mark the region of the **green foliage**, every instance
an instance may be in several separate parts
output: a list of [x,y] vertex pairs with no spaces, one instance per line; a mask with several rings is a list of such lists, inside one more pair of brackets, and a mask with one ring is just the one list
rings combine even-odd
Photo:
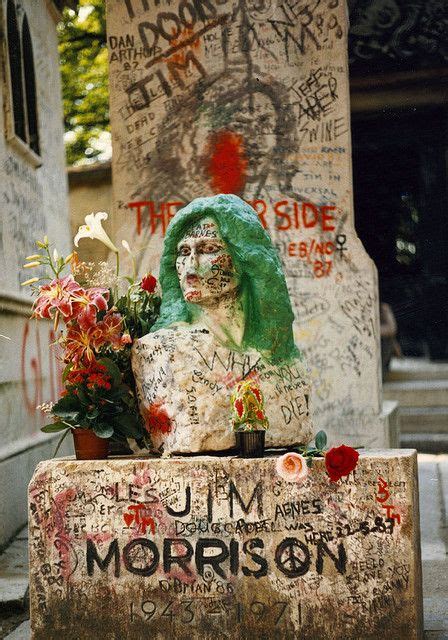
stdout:
[[59,48],[61,67],[65,131],[71,133],[66,143],[67,163],[72,164],[95,159],[101,151],[92,146],[102,133],[109,130],[109,115],[108,76],[106,38],[105,0],[79,0],[76,9],[64,8],[63,19],[59,26]]
[[130,286],[126,294],[117,300],[115,304],[116,308],[125,319],[125,324],[131,336],[135,339],[139,338],[148,333],[158,318],[160,312],[161,298],[155,294],[149,294],[140,287],[140,282]]
[[60,431],[65,430],[69,427],[68,426],[67,424],[63,422],[56,422],[46,425],[40,429],[42,430],[41,431],[45,433],[55,433]]
[[66,392],[52,408],[52,413],[59,421],[41,428],[45,432],[50,433],[71,427],[79,427],[91,429],[100,437],[105,438],[114,437],[121,439],[128,437],[139,439],[144,438],[145,433],[139,413],[135,396],[131,388],[123,382],[123,376],[117,365],[109,358],[103,357],[98,360],[98,364],[104,366],[110,383],[107,388],[88,383],[86,377],[83,382],[66,383]]
[[294,447],[292,450],[296,452],[305,457],[308,467],[312,468],[313,459],[316,458],[324,457],[327,447],[327,442],[328,440],[326,432],[321,429],[316,435],[314,441],[315,446],[309,445],[302,445]]
[[327,436],[325,432],[326,431],[321,430],[316,434],[315,439],[315,444],[317,449],[322,450],[326,447],[327,441]]

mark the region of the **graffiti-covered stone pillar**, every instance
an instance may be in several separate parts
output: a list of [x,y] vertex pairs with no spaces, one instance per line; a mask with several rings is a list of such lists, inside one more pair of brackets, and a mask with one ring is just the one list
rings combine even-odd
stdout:
[[353,215],[347,57],[347,9],[343,0],[213,0],[108,0],[108,42],[109,46],[113,155],[114,221],[117,234],[138,246],[139,270],[157,272],[163,236],[170,219],[183,204],[196,197],[225,192],[238,194],[252,205],[272,237],[281,256],[296,317],[296,339],[312,370],[315,425],[328,431],[332,440],[369,446],[388,446],[387,426],[382,422],[379,342],[378,293],[375,268],[355,234]]

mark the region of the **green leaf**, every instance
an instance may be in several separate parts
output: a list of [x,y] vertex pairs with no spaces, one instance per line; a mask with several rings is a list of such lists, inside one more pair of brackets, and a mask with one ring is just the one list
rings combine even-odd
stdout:
[[113,426],[109,424],[99,423],[101,424],[94,425],[92,429],[97,436],[101,438],[109,438],[113,435],[114,431]]
[[78,393],[77,395],[82,405],[88,405],[92,402],[88,395],[80,385],[77,389]]
[[[66,7],[63,12],[63,18],[58,28],[63,93],[64,121],[66,130],[73,133],[66,145],[68,163],[90,160],[102,152],[95,143],[109,127],[109,116],[105,5],[104,0],[81,0],[76,3],[71,3],[75,8]],[[91,10],[87,15],[82,12],[86,5]]]
[[79,399],[72,395],[66,395],[59,399],[57,403],[53,407],[52,412],[56,414],[61,415],[61,411],[68,411],[73,412],[79,410]]
[[317,449],[323,450],[325,447],[327,443],[327,436],[325,432],[326,431],[321,430],[316,434],[315,439],[315,444]]
[[59,422],[51,423],[49,424],[42,427],[41,426],[41,431],[45,433],[53,433],[68,429],[69,427],[68,425],[62,422],[58,421]]
[[73,367],[74,363],[71,362],[65,367],[63,372],[62,375],[62,380],[65,384],[65,382],[69,373]]
[[127,436],[136,438],[137,437],[139,438],[143,436],[143,432],[139,418],[138,414],[124,413],[114,418],[114,422],[122,433]]

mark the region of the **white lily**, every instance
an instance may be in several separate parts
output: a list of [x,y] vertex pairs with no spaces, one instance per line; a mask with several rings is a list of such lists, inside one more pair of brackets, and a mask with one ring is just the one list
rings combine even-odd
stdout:
[[133,277],[134,281],[137,279],[137,275],[135,259],[134,255],[130,247],[129,243],[125,240],[123,238],[122,243],[123,248],[127,251],[131,258],[132,264],[133,273]]
[[105,212],[98,212],[96,213],[92,213],[85,216],[85,225],[80,226],[74,240],[75,247],[78,247],[79,240],[83,238],[89,238],[98,240],[107,246],[112,251],[118,254],[118,250],[111,240],[102,226],[102,220],[106,220],[109,215]]

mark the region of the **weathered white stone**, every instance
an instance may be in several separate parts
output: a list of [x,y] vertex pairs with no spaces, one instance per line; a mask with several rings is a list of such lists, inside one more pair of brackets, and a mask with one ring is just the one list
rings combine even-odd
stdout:
[[410,640],[422,638],[422,606],[416,459],[415,451],[396,450],[361,453],[357,471],[337,484],[329,482],[322,460],[316,462],[304,484],[288,483],[276,475],[276,456],[251,461],[232,457],[179,457],[159,459],[112,459],[105,461],[52,460],[39,465],[29,488],[32,636],[35,640],[109,638],[208,639],[291,638],[341,640]]
[[289,364],[274,366],[262,361],[260,354],[253,350],[243,355],[220,345],[210,332],[186,326],[161,330],[140,339],[133,348],[133,369],[136,379],[138,397],[143,415],[148,415],[151,404],[161,405],[171,420],[171,432],[167,434],[156,430],[151,431],[151,438],[156,448],[163,444],[165,452],[189,452],[226,450],[235,446],[235,436],[230,427],[230,397],[236,381],[241,379],[254,369],[265,399],[265,412],[271,425],[266,434],[266,446],[277,446],[309,442],[314,435],[309,414],[309,402],[310,392],[303,363],[298,359]]

